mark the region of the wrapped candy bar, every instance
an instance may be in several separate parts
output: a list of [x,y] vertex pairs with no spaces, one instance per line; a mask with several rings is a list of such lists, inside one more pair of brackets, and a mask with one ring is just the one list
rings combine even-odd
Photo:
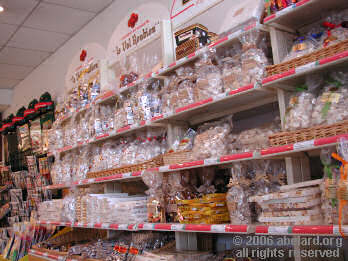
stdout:
[[199,127],[197,136],[195,138],[192,153],[194,159],[204,159],[209,158],[216,157],[228,154],[228,142],[226,142],[226,139],[231,132],[233,127],[232,122],[232,117],[230,116],[216,122],[206,123]]
[[217,95],[223,92],[223,85],[222,78],[220,70],[217,66],[213,64],[215,58],[214,56],[216,52],[215,49],[209,49],[208,51],[204,52],[201,56],[199,61],[195,63],[195,70],[197,74],[196,86],[194,90],[195,94],[195,99],[199,101],[204,100]]

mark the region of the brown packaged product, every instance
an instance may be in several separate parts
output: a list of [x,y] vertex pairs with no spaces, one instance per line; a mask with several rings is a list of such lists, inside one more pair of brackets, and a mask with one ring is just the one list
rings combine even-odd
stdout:
[[228,150],[229,148],[227,138],[231,132],[233,127],[232,122],[232,117],[230,116],[216,122],[206,123],[199,127],[197,134],[195,138],[192,152],[193,158],[198,160],[216,157],[222,156],[228,154]]
[[195,94],[195,100],[200,101],[216,96],[224,91],[222,78],[220,70],[215,64],[214,66],[215,52],[217,52],[213,49],[210,49],[202,54],[200,60],[195,63],[195,68],[197,75],[196,85],[194,90]]

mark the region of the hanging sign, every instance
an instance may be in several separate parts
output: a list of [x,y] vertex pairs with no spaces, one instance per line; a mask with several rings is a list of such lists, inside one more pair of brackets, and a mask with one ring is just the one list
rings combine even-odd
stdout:
[[119,57],[143,46],[161,36],[161,20],[169,20],[169,13],[167,7],[161,4],[149,2],[140,6],[128,14],[124,18],[117,27],[112,35],[107,48],[108,57]]
[[187,22],[217,4],[224,1],[225,0],[172,0],[172,4],[170,13],[170,17],[172,22],[172,25],[174,29]]

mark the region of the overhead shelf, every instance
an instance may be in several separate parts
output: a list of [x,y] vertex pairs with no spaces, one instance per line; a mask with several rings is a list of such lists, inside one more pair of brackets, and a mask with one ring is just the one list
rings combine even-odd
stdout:
[[295,30],[315,22],[323,18],[328,15],[330,11],[335,10],[342,10],[346,7],[348,7],[348,2],[345,0],[302,0],[297,3],[290,6],[269,16],[264,19],[264,25],[272,25],[276,27],[278,25]]
[[[320,149],[329,146],[335,146],[340,138],[344,137],[348,139],[348,134],[341,135],[302,142],[276,147],[272,147],[255,151],[251,151],[222,156],[217,158],[213,158],[178,164],[169,165],[150,169],[148,171],[168,172],[188,169],[222,165],[234,162],[238,162],[248,160],[266,159],[275,158],[282,158],[289,155],[305,151],[311,151]],[[120,181],[132,179],[141,177],[144,171],[137,172],[118,174],[110,176],[97,178],[93,178],[76,181],[71,184],[61,184],[46,186],[45,189],[61,189],[76,186],[83,186],[108,182]]]
[[[57,222],[39,221],[38,223],[42,225],[51,225],[72,227],[81,228],[91,228],[111,230],[130,231],[162,231],[185,232],[219,233],[226,234],[246,234],[269,235],[305,235],[309,236],[316,235],[340,236],[339,227],[335,225],[327,225],[289,226],[266,226],[253,224],[245,225],[221,224],[213,224],[209,225],[205,224],[195,224],[163,223],[165,224],[157,223],[127,224],[90,223],[81,223],[77,222],[73,223],[67,222]],[[343,232],[348,233],[348,226],[342,226]]]

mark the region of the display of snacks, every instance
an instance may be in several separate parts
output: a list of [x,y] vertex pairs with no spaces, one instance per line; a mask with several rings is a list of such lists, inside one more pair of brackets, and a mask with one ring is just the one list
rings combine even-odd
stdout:
[[178,220],[180,223],[201,224],[216,224],[227,223],[229,220],[228,210],[226,206],[226,194],[220,193],[222,194],[207,194],[201,198],[197,198],[189,200],[177,200],[178,214]]
[[323,220],[323,215],[321,207],[321,190],[318,183],[308,187],[307,183],[303,184],[299,183],[294,187],[287,191],[287,187],[280,187],[280,192],[273,193],[260,196],[254,196],[249,198],[249,202],[256,202],[262,208],[262,214],[258,217],[258,221],[266,224],[275,225],[305,225],[322,224]]
[[194,145],[192,151],[192,157],[197,160],[216,157],[226,155],[228,154],[228,144],[227,140],[232,131],[233,126],[232,121],[232,117],[227,117],[219,121],[214,122],[206,123],[199,127],[194,141]]

